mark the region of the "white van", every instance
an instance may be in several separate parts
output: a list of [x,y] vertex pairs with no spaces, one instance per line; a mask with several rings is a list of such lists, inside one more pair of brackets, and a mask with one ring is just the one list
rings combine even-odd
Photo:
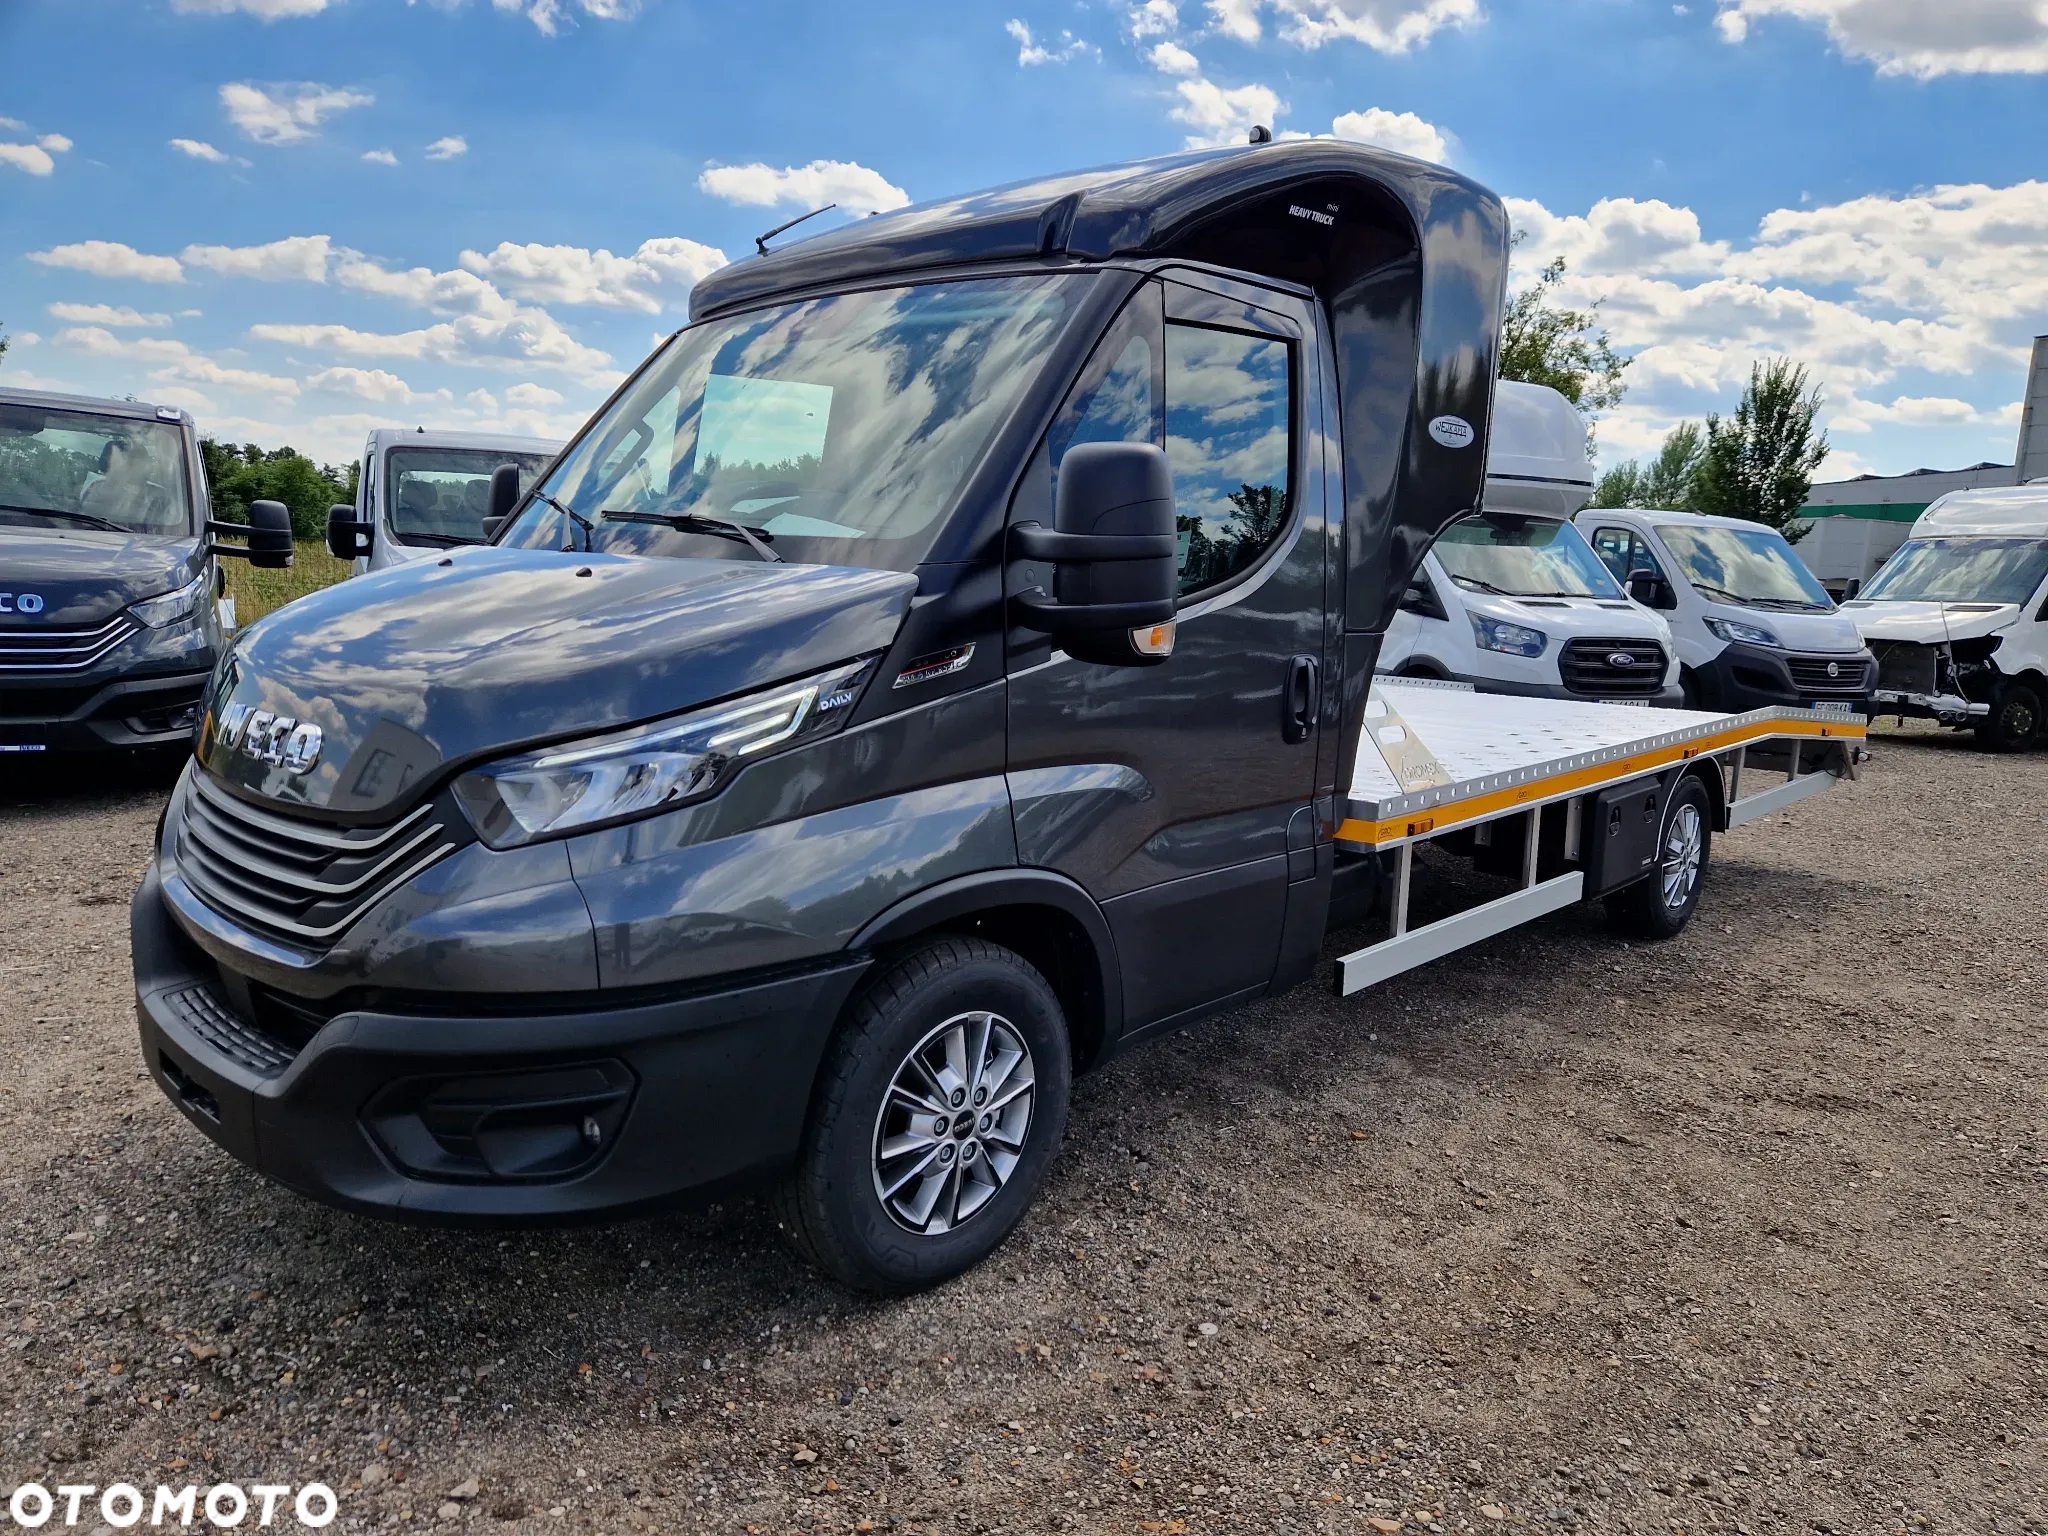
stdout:
[[2048,481],[2023,486],[1958,490],[1933,502],[1914,524],[1908,539],[1850,602],[1843,603],[1875,655],[1879,669],[1874,706],[1884,713],[1931,718],[1951,727],[1974,727],[1981,744],[1996,751],[2021,751],[2039,740],[2048,698]]
[[1570,520],[1595,489],[1582,418],[1565,396],[1542,386],[1503,381],[1498,384],[1481,512],[1446,528],[1426,555],[1387,632],[1377,670],[1391,674],[1468,681],[1481,692],[1644,702],[1675,707],[1682,700],[1671,630],[1662,618],[1631,600]]
[[482,542],[491,474],[501,464],[517,465],[522,495],[560,451],[561,443],[543,439],[453,430],[382,428],[370,432],[359,476],[355,517],[369,528],[369,553],[354,558],[352,575],[382,569],[459,545]]
[[1681,664],[1680,680],[1688,707],[1731,713],[1775,706],[1835,706],[1866,712],[1876,666],[1852,619],[1843,614],[1781,533],[1753,521],[1671,511],[1635,509],[1586,509],[1575,520],[1605,565],[1626,584],[1636,575],[1635,594],[1667,617]]

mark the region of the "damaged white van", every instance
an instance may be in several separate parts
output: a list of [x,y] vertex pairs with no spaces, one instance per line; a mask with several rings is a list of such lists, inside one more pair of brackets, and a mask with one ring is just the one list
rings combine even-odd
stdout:
[[1630,597],[1570,520],[1596,487],[1582,419],[1567,398],[1547,387],[1501,380],[1498,385],[1481,512],[1444,529],[1426,556],[1387,631],[1379,668],[1384,673],[1469,682],[1482,692],[1680,705],[1679,663],[1668,623]]

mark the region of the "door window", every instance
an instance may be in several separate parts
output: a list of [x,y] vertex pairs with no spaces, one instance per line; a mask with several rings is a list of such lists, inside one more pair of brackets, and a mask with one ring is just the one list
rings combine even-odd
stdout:
[[1595,551],[1617,580],[1625,583],[1630,572],[1639,569],[1648,569],[1662,576],[1661,566],[1642,536],[1627,528],[1607,527],[1596,530],[1592,543]]
[[1227,580],[1255,563],[1287,526],[1289,512],[1291,447],[1291,362],[1288,342],[1275,337],[1173,323],[1165,326],[1165,439],[1174,479],[1181,593],[1188,594]]

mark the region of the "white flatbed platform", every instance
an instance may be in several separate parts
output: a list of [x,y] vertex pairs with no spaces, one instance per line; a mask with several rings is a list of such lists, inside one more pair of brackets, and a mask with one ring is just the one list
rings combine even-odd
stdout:
[[1636,778],[1706,754],[1721,757],[1764,742],[1834,741],[1852,744],[1843,761],[1853,766],[1854,747],[1867,736],[1863,717],[1831,711],[1777,707],[1733,715],[1566,700],[1479,694],[1468,685],[1390,677],[1376,679],[1367,703],[1358,752],[1335,835],[1339,844],[1357,851],[1384,848]]

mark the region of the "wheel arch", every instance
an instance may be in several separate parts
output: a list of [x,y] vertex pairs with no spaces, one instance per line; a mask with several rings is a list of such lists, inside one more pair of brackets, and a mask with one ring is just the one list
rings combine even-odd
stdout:
[[1109,925],[1091,896],[1075,882],[1052,871],[1022,868],[982,872],[952,879],[899,900],[855,935],[848,948],[882,952],[899,950],[920,939],[942,933],[973,934],[1016,951],[1046,976],[1067,1016],[1076,1073],[1105,1060],[1123,1027],[1123,996],[1115,943]]
[[1709,799],[1709,826],[1716,833],[1727,831],[1729,809],[1726,790],[1726,782],[1717,757],[1705,757],[1687,766],[1681,777],[1689,776],[1698,779],[1704,787]]

